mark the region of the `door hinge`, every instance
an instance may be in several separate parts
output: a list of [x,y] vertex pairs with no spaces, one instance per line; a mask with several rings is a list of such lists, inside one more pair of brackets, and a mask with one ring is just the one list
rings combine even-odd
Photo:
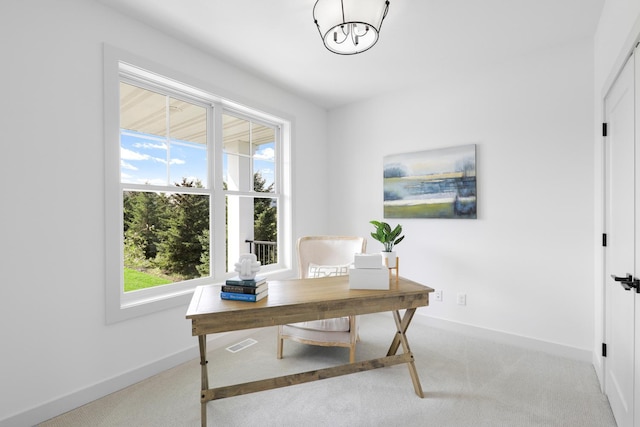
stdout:
[[607,234],[605,233],[603,233],[602,238],[602,245],[603,247],[607,247]]
[[602,343],[602,357],[607,357],[607,345],[606,343]]
[[602,123],[602,136],[605,137],[607,136],[607,123]]

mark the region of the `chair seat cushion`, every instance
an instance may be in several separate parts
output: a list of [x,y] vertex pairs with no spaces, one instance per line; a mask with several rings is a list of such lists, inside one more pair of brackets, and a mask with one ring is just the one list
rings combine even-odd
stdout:
[[350,328],[349,321],[349,317],[343,317],[339,318],[325,319],[311,321],[294,323],[288,326],[292,326],[303,329],[337,332],[347,332]]

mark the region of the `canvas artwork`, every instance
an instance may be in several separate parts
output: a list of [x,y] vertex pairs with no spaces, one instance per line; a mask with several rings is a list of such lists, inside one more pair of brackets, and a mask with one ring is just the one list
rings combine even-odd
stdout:
[[476,218],[477,205],[476,182],[476,145],[472,144],[463,146],[384,156],[384,218]]

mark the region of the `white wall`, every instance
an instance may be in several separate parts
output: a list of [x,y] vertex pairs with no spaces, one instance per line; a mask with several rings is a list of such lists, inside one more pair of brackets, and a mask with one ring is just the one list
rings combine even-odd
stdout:
[[[601,124],[604,120],[603,109],[603,99],[620,71],[633,47],[640,38],[640,3],[636,0],[606,0],[594,40],[594,54],[595,72],[594,87],[595,101],[594,105],[595,125],[593,149],[594,153],[594,167],[596,180],[594,188],[595,200],[595,208],[594,235],[597,239],[604,231],[602,178],[604,174],[603,163],[603,144],[600,130]],[[594,341],[594,364],[602,382],[602,359],[598,348],[602,342],[606,341],[603,322],[604,270],[604,251],[601,247],[596,253],[594,265],[594,313],[595,318]]]
[[[331,224],[339,232],[355,232],[368,236],[372,228],[367,221],[382,218],[382,164],[384,155],[477,143],[478,220],[411,219],[387,219],[393,224],[402,223],[407,237],[396,249],[401,259],[401,275],[443,290],[444,299],[418,311],[423,315],[565,346],[569,351],[588,356],[593,346],[593,181],[593,48],[591,40],[581,40],[568,45],[515,57],[482,69],[470,67],[439,81],[417,84],[410,90],[330,111],[329,118],[332,169]],[[467,293],[467,306],[456,306],[457,292]],[[369,237],[368,252],[378,251],[382,246]]]
[[5,0],[0,3],[0,49],[2,53],[0,119],[2,134],[2,164],[0,174],[3,190],[2,217],[0,228],[2,285],[0,289],[0,425],[29,425],[106,393],[178,361],[198,343],[191,335],[190,324],[185,318],[186,306],[107,326],[105,322],[103,115],[103,42],[119,47],[209,84],[217,94],[294,119],[294,150],[296,197],[294,235],[326,229],[328,220],[322,213],[328,197],[324,187],[310,193],[316,182],[326,182],[326,112],[299,98],[282,91],[90,0]]
[[[585,350],[598,348],[599,221],[599,138],[593,143],[599,120],[599,96],[640,21],[640,4],[635,0],[607,0],[596,39],[518,57],[488,68],[464,70],[439,82],[331,111],[328,125],[325,111],[93,2],[81,0],[5,0],[0,3],[0,75],[3,81],[0,121],[4,162],[0,170],[4,199],[0,228],[2,285],[0,289],[0,335],[2,339],[0,374],[0,425],[29,425],[104,393],[179,359],[195,345],[182,307],[106,327],[104,309],[104,199],[102,105],[102,43],[109,43],[173,68],[218,88],[218,94],[295,118],[294,139],[294,235],[326,232],[370,234],[369,220],[382,217],[382,159],[383,155],[472,143],[478,146],[479,220],[401,220],[408,238],[397,249],[402,259],[402,274],[444,290],[444,301],[421,310],[421,314]],[[467,292],[468,306],[455,306],[455,292]],[[329,140],[331,167],[329,174],[325,141]],[[377,243],[369,239],[369,253],[378,249]],[[329,218],[324,215],[326,205],[332,206]]]

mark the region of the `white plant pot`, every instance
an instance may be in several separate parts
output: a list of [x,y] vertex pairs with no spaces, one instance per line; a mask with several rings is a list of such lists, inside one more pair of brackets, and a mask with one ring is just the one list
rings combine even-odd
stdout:
[[390,252],[381,252],[382,258],[382,264],[385,265],[390,268],[395,268],[396,266],[396,253],[397,252],[394,251]]

